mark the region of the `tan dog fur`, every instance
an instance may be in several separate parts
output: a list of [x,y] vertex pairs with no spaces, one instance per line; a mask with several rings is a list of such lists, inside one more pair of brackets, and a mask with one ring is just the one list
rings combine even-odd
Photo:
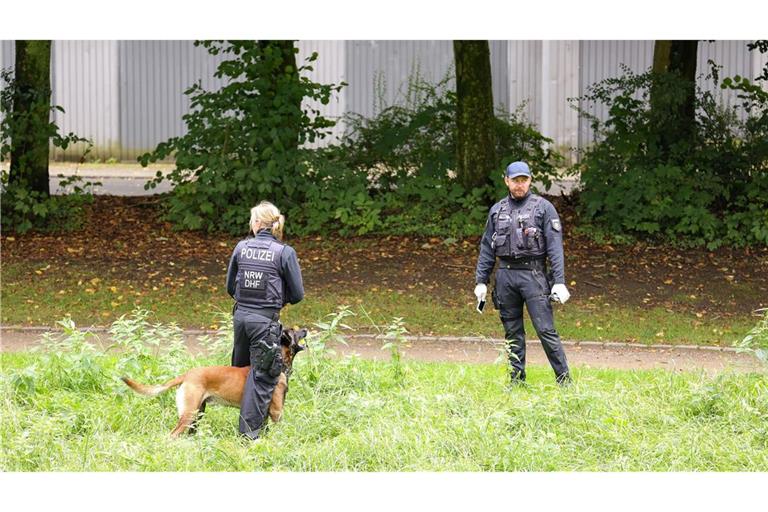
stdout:
[[[206,403],[210,402],[239,408],[246,379],[249,371],[250,367],[216,366],[194,368],[180,376],[160,385],[143,385],[125,377],[120,377],[129,387],[138,393],[149,396],[156,396],[174,387],[179,386],[176,395],[176,400],[179,420],[170,437],[177,437],[188,430],[194,432],[199,415],[205,410]],[[275,423],[282,417],[285,395],[288,388],[288,380],[285,370],[291,370],[293,359],[297,353],[305,348],[298,342],[307,335],[306,329],[296,330],[287,328],[281,337],[281,347],[283,358],[284,370],[280,375],[269,406],[269,416]]]

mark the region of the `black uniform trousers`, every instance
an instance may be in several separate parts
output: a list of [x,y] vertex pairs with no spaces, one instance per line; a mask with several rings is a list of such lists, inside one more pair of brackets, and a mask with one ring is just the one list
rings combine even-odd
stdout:
[[279,379],[279,375],[275,377],[255,368],[250,355],[250,348],[252,344],[266,337],[273,320],[258,314],[236,309],[234,313],[234,345],[232,357],[232,365],[240,367],[251,366],[244,388],[240,407],[239,432],[252,439],[257,438],[267,416],[273,393]]
[[558,382],[570,381],[568,364],[562,344],[554,325],[553,310],[549,299],[550,287],[542,268],[506,268],[502,265],[497,269],[494,293],[495,305],[500,312],[500,316],[505,332],[505,338],[508,344],[512,380],[525,380],[525,332],[523,318],[523,305],[524,303]]

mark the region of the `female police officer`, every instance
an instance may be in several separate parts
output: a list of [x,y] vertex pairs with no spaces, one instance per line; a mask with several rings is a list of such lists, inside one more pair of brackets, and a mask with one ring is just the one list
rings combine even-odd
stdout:
[[[545,199],[529,192],[531,175],[528,165],[523,162],[513,162],[506,168],[505,183],[509,190],[509,195],[491,207],[481,243],[477,265],[475,294],[480,302],[485,300],[489,280],[497,258],[499,262],[493,294],[493,301],[500,314],[510,352],[511,376],[513,382],[525,380],[525,334],[523,320],[523,302],[525,304],[558,383],[570,382],[569,369],[561,341],[555,327],[550,299],[564,304],[570,295],[565,285],[562,228],[559,217],[553,205]],[[551,288],[544,271],[548,257],[555,283]]]
[[272,395],[282,369],[282,356],[279,343],[282,327],[278,320],[281,308],[287,303],[294,304],[302,300],[304,295],[303,282],[295,250],[281,241],[284,227],[284,218],[273,204],[265,201],[251,209],[250,227],[255,236],[241,241],[236,246],[229,263],[227,274],[227,291],[236,301],[234,309],[234,345],[231,365],[242,367],[251,366],[243,391],[239,427],[240,433],[251,439],[256,439],[267,414]]

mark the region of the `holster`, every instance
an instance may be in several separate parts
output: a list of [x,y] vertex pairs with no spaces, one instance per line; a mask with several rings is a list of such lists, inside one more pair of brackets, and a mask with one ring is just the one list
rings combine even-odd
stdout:
[[280,346],[280,337],[282,334],[282,325],[278,322],[272,322],[268,329],[267,336],[250,344],[250,354],[251,364],[255,369],[266,373],[272,377],[277,377],[282,370],[283,363],[282,352]]

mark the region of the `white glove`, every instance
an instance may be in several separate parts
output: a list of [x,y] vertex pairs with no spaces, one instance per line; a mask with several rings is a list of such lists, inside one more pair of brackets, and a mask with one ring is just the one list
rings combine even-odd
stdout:
[[487,293],[487,287],[486,285],[481,283],[482,284],[477,284],[474,290],[474,294],[476,295],[478,302],[485,301]]
[[551,294],[551,298],[560,303],[563,304],[570,298],[570,294],[565,285],[559,283],[552,286]]

